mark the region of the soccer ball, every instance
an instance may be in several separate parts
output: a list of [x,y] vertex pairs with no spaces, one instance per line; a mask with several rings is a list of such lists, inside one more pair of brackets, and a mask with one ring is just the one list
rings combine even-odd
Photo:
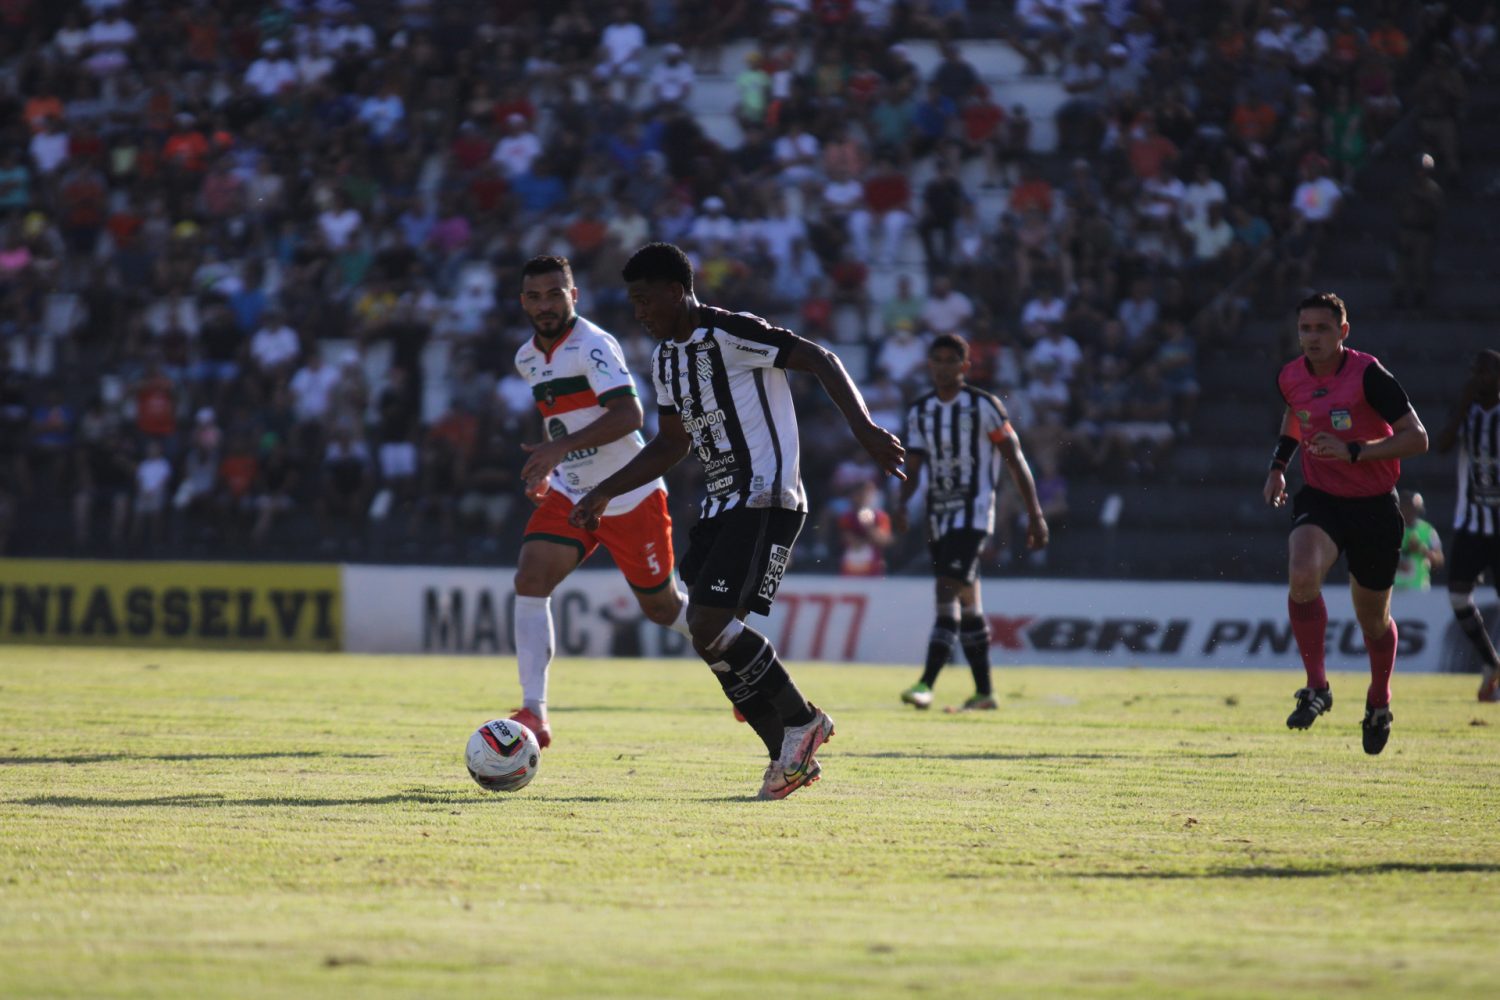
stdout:
[[480,787],[489,791],[515,792],[528,784],[537,772],[541,755],[541,748],[535,736],[528,727],[509,719],[496,719],[484,723],[470,736],[466,749],[466,762],[469,773]]

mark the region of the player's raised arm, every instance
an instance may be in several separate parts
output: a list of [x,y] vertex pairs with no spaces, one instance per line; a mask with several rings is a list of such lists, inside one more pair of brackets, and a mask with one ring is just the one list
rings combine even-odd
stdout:
[[599,515],[613,498],[661,477],[685,457],[691,447],[691,439],[683,426],[680,414],[664,410],[659,413],[659,431],[633,459],[600,483],[576,504],[569,518],[571,524],[591,530],[597,525]]
[[785,369],[813,374],[843,415],[856,439],[875,460],[878,466],[887,473],[903,480],[908,478],[901,468],[906,453],[897,436],[875,424],[860,393],[837,356],[824,348],[808,340],[798,338],[786,356]]

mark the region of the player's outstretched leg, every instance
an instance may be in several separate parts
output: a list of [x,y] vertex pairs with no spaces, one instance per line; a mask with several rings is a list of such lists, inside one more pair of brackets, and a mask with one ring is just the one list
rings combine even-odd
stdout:
[[1332,708],[1333,700],[1326,676],[1324,661],[1327,623],[1327,610],[1321,594],[1310,601],[1300,602],[1288,597],[1288,614],[1307,678],[1307,685],[1296,692],[1296,707],[1286,720],[1289,729],[1309,729],[1317,718]]
[[990,654],[990,632],[985,618],[976,611],[967,611],[960,620],[959,640],[964,654],[970,666],[976,692],[959,707],[957,711],[981,711],[998,709],[998,703],[993,693]]
[[554,649],[554,633],[550,607],[550,597],[532,597],[517,595],[515,602],[515,631],[518,673],[523,695],[523,706],[510,717],[533,731],[541,748],[550,746],[552,736],[546,713],[547,675]]
[[1458,584],[1450,582],[1449,595],[1456,621],[1480,657],[1482,677],[1477,696],[1480,702],[1500,702],[1500,658],[1489,635],[1482,616],[1473,600],[1472,584]]
[[1389,628],[1385,634],[1374,640],[1366,639],[1372,677],[1367,696],[1366,712],[1362,721],[1362,739],[1364,751],[1371,755],[1381,754],[1389,739],[1393,716],[1389,708],[1391,700],[1390,678],[1394,668],[1399,635],[1395,621],[1391,620]]
[[923,674],[916,684],[902,692],[900,700],[919,709],[929,709],[933,700],[932,690],[939,674],[949,661],[958,642],[959,620],[959,606],[956,600],[948,604],[940,604],[930,637]]

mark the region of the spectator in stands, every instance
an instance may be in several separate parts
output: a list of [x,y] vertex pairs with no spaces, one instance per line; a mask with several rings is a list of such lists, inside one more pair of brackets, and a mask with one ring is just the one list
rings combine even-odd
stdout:
[[936,159],[936,175],[924,185],[922,193],[922,213],[918,228],[929,274],[950,270],[954,254],[955,229],[963,206],[968,200],[948,155],[940,154]]
[[1426,305],[1429,296],[1433,253],[1444,210],[1445,194],[1435,178],[1437,164],[1429,154],[1423,153],[1417,159],[1414,176],[1401,196],[1397,209],[1398,234],[1396,271],[1393,302],[1397,307]]
[[950,275],[939,273],[932,277],[928,295],[922,311],[922,321],[927,332],[932,335],[951,333],[963,334],[968,322],[974,314],[974,306],[969,296],[955,288]]
[[330,551],[338,548],[341,533],[346,546],[357,547],[360,541],[368,510],[373,481],[369,450],[349,425],[336,425],[322,457],[321,468],[322,480],[317,509],[322,549]]

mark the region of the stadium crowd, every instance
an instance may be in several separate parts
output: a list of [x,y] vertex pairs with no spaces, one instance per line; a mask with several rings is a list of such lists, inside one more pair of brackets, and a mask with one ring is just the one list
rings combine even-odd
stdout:
[[[533,401],[510,362],[529,329],[517,301],[520,267],[534,253],[563,253],[574,262],[584,314],[617,334],[636,368],[650,415],[649,340],[632,320],[618,275],[626,256],[649,239],[677,242],[693,253],[703,301],[771,316],[845,354],[880,422],[900,433],[905,403],[926,388],[925,341],[959,331],[974,345],[973,383],[999,393],[1026,439],[1050,518],[1066,513],[1068,477],[1170,476],[1171,445],[1192,430],[1198,353],[1236,335],[1256,302],[1273,308],[1306,283],[1323,231],[1337,224],[1346,186],[1408,103],[1416,103],[1445,171],[1467,63],[1495,41],[1493,8],[1474,18],[1390,0],[1366,4],[1088,0],[776,0],[770,3],[510,3],[90,0],[58,5],[12,0],[0,15],[0,552],[370,558],[512,559],[524,516],[520,444],[542,436]],[[857,572],[881,572],[890,540],[872,468],[853,459],[839,415],[811,391],[801,402],[808,488],[825,520],[809,551]],[[1057,151],[1035,151],[1036,122],[964,56],[969,39],[1003,37],[1025,58],[1027,73],[1061,82]],[[705,76],[731,80],[739,145],[717,142],[695,112],[694,87]],[[672,484],[677,511],[696,503],[685,469]],[[910,57],[917,43],[941,55],[926,73]]]

